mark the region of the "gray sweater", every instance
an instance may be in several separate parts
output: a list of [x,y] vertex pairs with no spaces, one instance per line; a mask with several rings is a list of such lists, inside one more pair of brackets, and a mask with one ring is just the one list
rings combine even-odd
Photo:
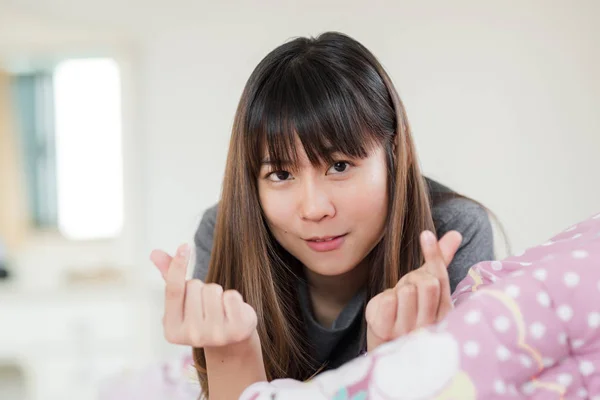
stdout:
[[[437,236],[441,237],[450,230],[456,230],[464,236],[461,245],[448,269],[452,292],[465,276],[471,266],[481,261],[494,260],[494,244],[491,224],[486,211],[474,202],[463,198],[453,198],[442,201],[436,201],[437,197],[453,193],[450,189],[432,180],[427,179],[430,194],[433,200],[432,213]],[[335,368],[364,352],[364,338],[361,332],[362,321],[364,318],[365,292],[358,292],[341,312],[330,328],[321,326],[313,316],[310,298],[306,284],[302,283],[299,289],[299,299],[309,341],[314,347],[314,358],[319,365],[324,364],[326,369]],[[193,277],[204,280],[207,275],[218,205],[215,205],[204,212],[201,222],[195,234],[196,263]]]

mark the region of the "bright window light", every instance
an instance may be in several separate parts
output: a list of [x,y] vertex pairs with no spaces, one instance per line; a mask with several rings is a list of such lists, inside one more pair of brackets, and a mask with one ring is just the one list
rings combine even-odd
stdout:
[[110,238],[119,234],[123,220],[123,195],[120,79],[118,67],[114,61],[109,59],[83,59],[63,61],[55,70],[54,79],[55,126],[56,138],[58,217],[60,231],[69,239],[84,240]]

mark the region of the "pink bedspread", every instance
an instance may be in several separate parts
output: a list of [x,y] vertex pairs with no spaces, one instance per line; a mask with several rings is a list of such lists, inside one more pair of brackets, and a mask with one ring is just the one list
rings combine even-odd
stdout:
[[337,369],[323,373],[308,382],[284,380],[254,384],[247,388],[241,398],[245,400],[272,399],[284,400],[307,399],[363,400],[368,399],[449,399],[459,400],[482,399],[587,399],[600,400],[600,213],[566,230],[545,243],[529,249],[523,254],[498,261],[479,263],[473,267],[454,293],[455,309],[439,324],[417,331],[380,347],[370,354],[356,359]]

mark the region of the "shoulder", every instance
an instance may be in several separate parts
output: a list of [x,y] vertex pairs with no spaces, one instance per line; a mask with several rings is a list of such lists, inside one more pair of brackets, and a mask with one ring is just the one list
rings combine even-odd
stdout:
[[491,225],[488,213],[483,207],[470,199],[462,198],[449,199],[434,207],[432,212],[435,225],[439,235],[451,230],[457,230],[463,235],[471,235],[484,230],[491,229]]
[[202,215],[200,222],[196,231],[196,242],[203,242],[208,238],[212,239],[215,226],[217,219],[217,211],[219,206],[220,205],[216,204],[206,209]]
[[201,247],[210,249],[212,243],[213,235],[214,230],[216,222],[218,208],[218,204],[216,204],[205,210],[203,214],[199,225],[196,231],[195,236],[195,244]]
[[451,230],[457,230],[467,239],[471,236],[482,231],[491,230],[491,224],[487,210],[481,205],[475,201],[466,197],[460,195],[449,188],[435,181],[428,179],[428,183],[430,194],[432,201],[432,216],[437,233],[440,237],[447,232]]
[[216,222],[218,209],[218,203],[217,203],[212,206],[206,209],[203,214],[200,224],[200,226],[205,226],[209,227],[214,228]]

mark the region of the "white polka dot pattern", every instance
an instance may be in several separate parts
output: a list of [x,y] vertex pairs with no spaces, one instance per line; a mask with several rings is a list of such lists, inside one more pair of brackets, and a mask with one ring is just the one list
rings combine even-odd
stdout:
[[600,400],[600,307],[600,214],[567,229],[541,245],[527,249],[520,255],[501,260],[477,263],[453,293],[454,308],[442,322],[432,327],[413,332],[381,347],[341,367],[321,374],[308,382],[283,388],[264,383],[252,385],[243,393],[243,400],[270,398],[282,400],[293,400],[301,398],[370,399],[402,398],[411,400],[441,398],[457,398],[471,400],[490,398],[581,399]]

